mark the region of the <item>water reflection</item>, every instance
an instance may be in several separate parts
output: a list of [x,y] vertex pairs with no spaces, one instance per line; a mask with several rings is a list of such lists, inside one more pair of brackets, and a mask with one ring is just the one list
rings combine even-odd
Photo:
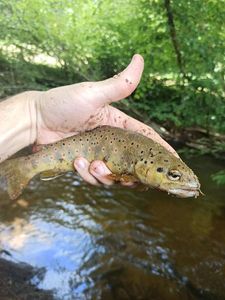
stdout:
[[224,188],[218,188],[211,182],[208,170],[215,170],[219,167],[213,162],[199,159],[191,162],[200,173],[203,189],[207,196],[199,199],[177,199],[156,191],[143,192],[115,186],[110,188],[96,188],[86,185],[70,174],[50,182],[41,182],[33,180],[23,199],[16,203],[5,203],[0,212],[0,247],[11,253],[13,260],[26,262],[37,267],[45,267],[46,271],[42,281],[38,283],[39,288],[55,290],[56,298],[65,299],[225,299],[225,215]]

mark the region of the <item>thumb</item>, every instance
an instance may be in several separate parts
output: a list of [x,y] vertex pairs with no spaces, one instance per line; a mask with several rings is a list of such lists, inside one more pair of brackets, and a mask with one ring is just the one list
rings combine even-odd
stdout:
[[121,73],[103,81],[95,82],[93,87],[98,95],[98,99],[94,99],[95,103],[100,106],[114,102],[122,99],[130,95],[136,88],[140,81],[144,67],[144,60],[142,56],[138,54],[135,54],[132,59],[130,63]]

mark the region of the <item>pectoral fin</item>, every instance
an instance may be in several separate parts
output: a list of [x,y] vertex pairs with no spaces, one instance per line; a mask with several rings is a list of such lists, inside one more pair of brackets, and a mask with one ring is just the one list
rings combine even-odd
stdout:
[[113,174],[109,174],[105,176],[107,179],[112,180],[118,182],[120,181],[121,175],[115,174],[111,173]]
[[149,190],[150,187],[141,183],[138,184],[136,189],[141,192],[145,192]]
[[57,170],[53,169],[55,170],[50,170],[44,171],[40,173],[40,179],[43,181],[47,181],[52,180],[59,177],[64,175],[66,173],[62,173],[58,170]]
[[107,178],[111,180],[113,180],[117,182],[136,182],[138,181],[137,178],[132,175],[128,174],[110,174],[106,176],[108,177]]

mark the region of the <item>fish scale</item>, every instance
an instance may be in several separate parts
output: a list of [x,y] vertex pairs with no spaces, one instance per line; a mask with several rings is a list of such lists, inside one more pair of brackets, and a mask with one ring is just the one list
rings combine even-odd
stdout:
[[31,179],[38,174],[44,179],[56,177],[63,173],[74,170],[74,159],[78,157],[84,157],[90,162],[101,159],[115,176],[114,178],[133,178],[150,187],[159,189],[181,197],[189,197],[198,196],[200,191],[200,185],[197,177],[193,172],[180,158],[176,157],[170,152],[158,143],[151,139],[138,133],[115,127],[103,126],[65,139],[61,141],[43,146],[39,152],[23,157],[8,160],[0,164],[0,181],[5,182],[6,189],[11,199],[16,199],[22,192]]

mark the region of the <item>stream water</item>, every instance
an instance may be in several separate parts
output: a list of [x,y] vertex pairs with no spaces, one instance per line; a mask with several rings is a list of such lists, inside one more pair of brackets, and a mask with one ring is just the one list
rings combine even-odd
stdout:
[[170,196],[165,193],[152,190],[144,192],[129,188],[123,188],[118,185],[108,188],[97,188],[88,185],[72,174],[47,182],[42,182],[38,179],[33,180],[18,202],[9,203],[1,199],[0,220],[0,247],[11,254],[8,259],[17,262],[24,262],[44,270],[41,278],[33,277],[31,282],[41,289],[54,291],[54,299],[104,299],[108,300],[115,299],[167,299],[225,299],[225,187],[219,187],[211,179],[211,174],[225,167],[225,163],[208,157],[198,157],[184,160],[195,170],[200,179],[205,196],[197,199],[181,199]]

